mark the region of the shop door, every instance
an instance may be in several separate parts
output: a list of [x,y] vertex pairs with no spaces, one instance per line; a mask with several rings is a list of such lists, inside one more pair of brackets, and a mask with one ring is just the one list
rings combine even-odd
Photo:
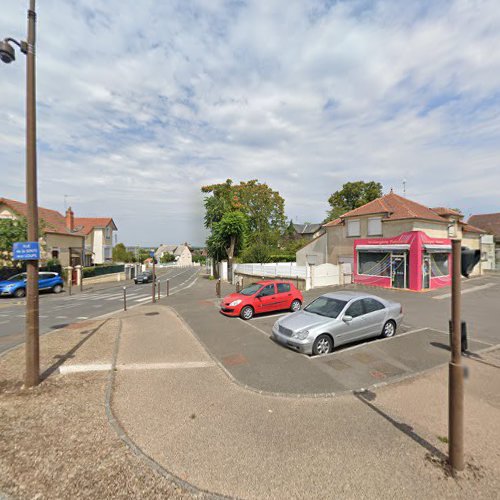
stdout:
[[406,264],[407,258],[406,254],[391,254],[391,279],[393,288],[407,288],[407,266]]
[[423,258],[422,272],[423,274],[423,289],[429,289],[430,287],[430,278],[431,260],[430,255],[424,255]]

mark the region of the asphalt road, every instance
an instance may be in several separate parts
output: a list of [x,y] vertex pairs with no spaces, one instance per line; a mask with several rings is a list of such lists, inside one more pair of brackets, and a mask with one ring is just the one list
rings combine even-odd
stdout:
[[[151,301],[151,284],[136,285],[129,281],[120,283],[114,282],[92,286],[86,291],[69,296],[67,290],[60,294],[46,293],[40,293],[40,334],[64,327],[72,323],[89,319],[122,310],[123,306],[123,285],[127,286],[127,308],[133,307]],[[0,353],[24,341],[25,315],[25,300],[3,297],[0,300]],[[172,268],[166,269],[159,269],[158,275],[162,294],[166,294],[166,281],[169,280],[170,293],[173,295],[190,286],[196,281],[200,268],[196,267],[186,268]]]
[[[270,339],[272,325],[283,312],[259,316],[249,321],[225,317],[219,313],[219,300],[215,296],[214,282],[199,279],[197,286],[172,298],[169,302],[180,314],[211,353],[240,383],[259,391],[289,394],[329,394],[363,389],[410,376],[446,363],[450,357],[449,349],[448,320],[450,316],[449,288],[423,293],[369,288],[351,285],[346,288],[366,291],[402,303],[405,315],[403,325],[394,338],[381,340],[377,339],[362,342],[339,349],[325,356],[311,357],[300,354],[275,343]],[[500,319],[500,276],[490,276],[463,281],[462,318],[467,322],[469,337],[469,352],[477,353],[500,343],[500,333],[498,326]],[[304,293],[306,303],[321,294],[335,289],[325,288]],[[234,287],[224,285],[223,295],[234,291]]]

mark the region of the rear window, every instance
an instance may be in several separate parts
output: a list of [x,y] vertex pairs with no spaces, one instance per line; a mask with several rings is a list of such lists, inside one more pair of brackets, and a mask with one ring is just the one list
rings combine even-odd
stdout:
[[286,283],[278,283],[277,285],[278,293],[283,293],[290,292],[291,289],[290,284]]

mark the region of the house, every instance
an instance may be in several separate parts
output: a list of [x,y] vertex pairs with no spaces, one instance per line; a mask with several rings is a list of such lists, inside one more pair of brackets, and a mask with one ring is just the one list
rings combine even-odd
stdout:
[[[38,209],[39,223],[43,230],[43,235],[40,239],[41,249],[41,263],[45,262],[51,259],[58,259],[63,267],[80,265],[82,262],[82,254],[84,253],[85,237],[82,228],[76,227],[71,225],[70,220],[57,211],[39,207]],[[14,219],[27,216],[27,205],[21,202],[4,198],[0,198],[0,219]]]
[[492,269],[500,270],[500,213],[491,213],[489,214],[481,214],[473,215],[468,219],[468,223],[484,230],[489,234],[484,236],[485,242],[485,250],[488,251],[494,255]]
[[294,223],[290,222],[289,228],[291,233],[295,239],[300,239],[302,238],[311,239],[311,240],[321,235],[324,231],[322,224],[318,223],[314,224],[309,223],[299,224]]
[[[442,207],[430,208],[395,194],[391,189],[390,193],[344,214],[337,219],[324,225],[326,233],[314,239],[307,245],[297,252],[297,264],[348,263],[352,265],[354,282],[376,286],[402,288],[416,290],[441,287],[451,283],[450,269],[451,238],[462,238],[462,245],[474,249],[481,249],[481,237],[486,231],[464,222],[462,214],[454,210]],[[482,262],[474,270],[475,275],[482,273]]]
[[155,257],[159,263],[164,254],[169,253],[174,255],[176,264],[184,266],[185,265],[192,265],[192,254],[190,249],[187,243],[180,245],[167,245],[163,244],[155,251]]
[[108,262],[112,262],[113,232],[117,231],[117,227],[112,218],[108,217],[104,218],[93,218],[79,217],[75,218],[70,206],[66,213],[66,218],[68,226],[78,228],[85,236],[85,265],[100,264]]

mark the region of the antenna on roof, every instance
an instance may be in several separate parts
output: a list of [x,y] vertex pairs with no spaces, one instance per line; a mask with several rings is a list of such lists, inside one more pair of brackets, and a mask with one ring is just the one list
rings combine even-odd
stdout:
[[407,183],[406,179],[403,179],[403,183],[402,181],[403,187],[403,196],[406,197],[406,181]]

